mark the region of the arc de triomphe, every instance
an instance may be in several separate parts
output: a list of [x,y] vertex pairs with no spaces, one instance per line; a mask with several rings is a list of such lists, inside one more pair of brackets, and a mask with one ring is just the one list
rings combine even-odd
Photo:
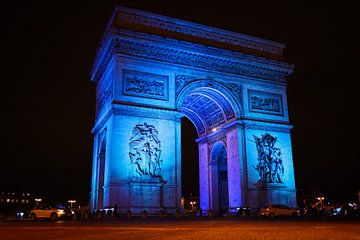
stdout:
[[198,135],[196,141],[199,147],[200,207],[205,215],[210,208],[218,214],[228,209],[235,212],[238,207],[257,208],[269,203],[278,203],[296,207],[296,196],[290,132],[286,93],[286,77],[294,71],[292,66],[283,61],[284,44],[137,10],[122,7],[118,7],[114,11],[103,36],[91,74],[91,80],[96,83],[96,120],[92,131],[94,135],[93,165],[91,189],[91,210],[118,206],[118,211],[139,213],[144,210],[154,214],[162,209],[170,214],[181,208],[181,118],[186,117],[195,125]]

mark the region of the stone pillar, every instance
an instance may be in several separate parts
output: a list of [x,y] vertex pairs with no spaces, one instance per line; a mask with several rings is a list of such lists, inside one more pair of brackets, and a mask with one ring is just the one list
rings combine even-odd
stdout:
[[236,211],[238,207],[242,207],[242,183],[241,178],[242,174],[241,169],[241,156],[240,145],[241,143],[240,132],[238,128],[234,128],[229,130],[226,134],[227,148],[227,155],[228,177],[228,181],[229,203],[229,207],[230,211]]
[[212,158],[208,164],[209,168],[209,208],[211,208],[214,212],[215,214],[219,214],[219,196],[218,177],[218,166],[216,161],[212,161]]
[[97,186],[96,182],[97,183],[96,179],[98,174],[97,163],[97,153],[98,149],[97,148],[98,142],[98,138],[96,135],[94,138],[93,149],[93,153],[92,172],[91,188],[90,197],[90,211],[94,211],[97,207]]
[[206,216],[210,207],[209,202],[210,202],[209,195],[209,164],[208,160],[209,158],[208,143],[206,142],[199,142],[198,147],[199,145],[199,171],[200,203],[200,207],[203,211],[204,216],[205,214]]
[[179,117],[175,123],[175,135],[176,139],[175,160],[176,174],[175,178],[176,178],[175,183],[177,194],[177,198],[175,199],[176,203],[175,205],[177,209],[180,209],[181,207],[182,188],[181,180],[182,182],[181,173],[181,158],[182,160],[181,151],[181,120]]

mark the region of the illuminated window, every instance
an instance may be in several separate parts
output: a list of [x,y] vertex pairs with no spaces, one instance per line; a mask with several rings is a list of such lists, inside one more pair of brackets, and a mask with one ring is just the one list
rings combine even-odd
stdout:
[[22,198],[21,203],[25,203],[25,199],[23,199]]
[[26,203],[29,203],[29,201],[30,200],[26,199]]
[[14,199],[11,199],[11,203],[14,203]]
[[10,199],[6,199],[8,200],[5,202],[10,203]]
[[17,199],[16,198],[15,203],[19,203],[19,199]]

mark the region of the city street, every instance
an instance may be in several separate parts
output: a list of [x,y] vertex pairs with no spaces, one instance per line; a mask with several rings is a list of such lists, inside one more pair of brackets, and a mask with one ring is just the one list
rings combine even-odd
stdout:
[[123,219],[111,220],[82,220],[53,222],[45,221],[0,221],[0,240],[28,240],[62,239],[66,240],[97,239],[108,240],[117,239],[121,240],[128,239],[197,239],[201,240],[210,239],[264,239],[268,240],[277,239],[325,239],[360,239],[360,220],[336,220],[280,219],[254,219],[250,218],[246,219],[233,218],[227,219],[210,219],[206,218],[200,219],[177,219],[173,218],[153,219],[133,219],[127,220]]

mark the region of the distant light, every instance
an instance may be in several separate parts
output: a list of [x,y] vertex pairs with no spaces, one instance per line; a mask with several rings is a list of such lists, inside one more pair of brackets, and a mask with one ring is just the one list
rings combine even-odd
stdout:
[[71,204],[70,205],[71,210],[73,207],[73,203],[76,203],[76,200],[69,200],[67,201]]
[[215,127],[210,131],[215,132],[217,131],[217,128]]
[[21,217],[21,219],[24,215],[24,212],[18,212],[16,213],[17,217]]

